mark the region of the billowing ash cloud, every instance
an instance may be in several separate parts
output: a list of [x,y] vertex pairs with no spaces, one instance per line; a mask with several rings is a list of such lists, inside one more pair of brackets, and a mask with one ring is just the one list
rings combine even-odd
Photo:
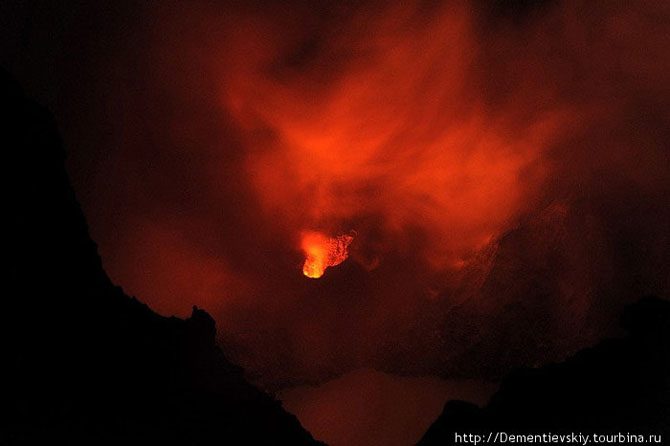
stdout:
[[[78,45],[72,85],[66,85],[56,108],[65,123],[74,181],[109,272],[122,286],[164,314],[185,314],[194,303],[214,313],[230,354],[268,387],[325,380],[355,368],[368,367],[395,373],[494,378],[512,366],[554,360],[608,333],[622,304],[647,292],[667,294],[669,286],[669,142],[670,58],[667,51],[670,8],[666,2],[547,2],[538,7],[513,11],[485,2],[298,2],[259,6],[247,2],[201,3],[163,2],[150,8],[128,4],[125,19],[109,18]],[[301,236],[312,231],[328,237],[355,233],[347,258],[317,280],[304,278]]]

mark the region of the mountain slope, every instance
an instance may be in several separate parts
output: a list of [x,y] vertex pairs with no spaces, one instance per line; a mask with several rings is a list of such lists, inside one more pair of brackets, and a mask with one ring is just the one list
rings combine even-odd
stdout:
[[455,433],[481,433],[487,438],[489,432],[524,433],[542,434],[547,433],[574,432],[588,434],[598,433],[663,434],[665,438],[670,432],[670,301],[647,297],[628,307],[623,315],[622,324],[628,333],[625,337],[603,341],[594,347],[582,350],[564,362],[533,369],[521,369],[507,376],[487,406],[481,409],[463,401],[451,401],[447,403],[442,414],[433,424],[421,440],[420,445],[444,445],[457,443]]
[[241,369],[231,364],[215,343],[215,321],[205,312],[194,307],[192,316],[186,320],[161,317],[111,283],[103,268],[64,169],[65,154],[54,123],[48,112],[26,99],[16,83],[0,70],[0,102],[2,121],[2,143],[8,227],[4,234],[5,255],[9,265],[8,281],[4,285],[0,329],[5,378],[0,385],[0,444],[126,444],[197,445],[214,444],[318,444],[280,404],[245,381]]

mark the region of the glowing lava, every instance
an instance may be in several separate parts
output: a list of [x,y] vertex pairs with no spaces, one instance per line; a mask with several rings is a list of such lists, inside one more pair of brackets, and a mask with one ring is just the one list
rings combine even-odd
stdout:
[[301,247],[306,257],[303,267],[303,274],[310,278],[320,278],[328,267],[336,266],[344,261],[348,256],[348,248],[353,240],[353,236],[349,235],[342,235],[335,237],[329,237],[319,232],[310,231],[302,233]]

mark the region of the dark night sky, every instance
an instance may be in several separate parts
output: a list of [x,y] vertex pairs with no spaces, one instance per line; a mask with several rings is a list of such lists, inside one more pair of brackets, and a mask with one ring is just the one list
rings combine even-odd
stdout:
[[[3,2],[0,8],[0,63],[17,77],[30,94],[54,112],[69,151],[68,169],[109,275],[126,290],[162,314],[186,315],[195,303],[216,317],[223,347],[260,384],[273,391],[281,390],[304,423],[338,413],[363,391],[418,430],[436,416],[396,408],[412,397],[426,406],[431,396],[463,395],[480,400],[491,390],[454,380],[494,382],[511,367],[554,361],[609,334],[623,305],[648,292],[667,297],[670,284],[670,162],[668,153],[670,106],[670,6],[664,1],[645,2],[644,7],[623,2],[553,1],[534,7],[510,7],[508,2],[275,2],[201,2],[116,2],[106,6],[84,2]],[[316,280],[303,277],[300,237],[306,231],[354,235],[348,260]],[[344,442],[341,428],[351,419],[316,428]],[[359,428],[368,436],[374,420]]]

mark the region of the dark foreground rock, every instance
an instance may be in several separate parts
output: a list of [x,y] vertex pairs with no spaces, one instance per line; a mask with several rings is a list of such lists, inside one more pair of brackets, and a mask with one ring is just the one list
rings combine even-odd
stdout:
[[246,382],[240,369],[229,362],[215,343],[215,323],[207,313],[195,308],[189,320],[162,317],[109,282],[64,169],[65,154],[52,118],[45,110],[26,99],[14,81],[4,72],[0,73],[1,142],[3,162],[5,220],[10,221],[3,232],[3,247],[7,276],[3,283],[0,335],[2,374],[0,385],[0,445],[206,445],[267,444],[288,445],[317,444],[293,416],[283,410],[281,404]]
[[[420,442],[421,446],[434,445],[461,444],[463,439],[454,434],[478,433],[488,440],[488,433],[493,431],[492,443],[496,432],[541,434],[546,433],[623,434],[622,445],[641,438],[629,439],[626,434],[644,434],[644,441],[649,445],[649,434],[662,435],[662,442],[670,442],[670,301],[647,297],[628,307],[622,318],[622,324],[628,333],[625,337],[605,341],[592,348],[583,350],[564,362],[533,369],[523,369],[509,375],[486,407],[482,408],[460,401],[450,401]],[[616,439],[611,436],[602,439]]]

